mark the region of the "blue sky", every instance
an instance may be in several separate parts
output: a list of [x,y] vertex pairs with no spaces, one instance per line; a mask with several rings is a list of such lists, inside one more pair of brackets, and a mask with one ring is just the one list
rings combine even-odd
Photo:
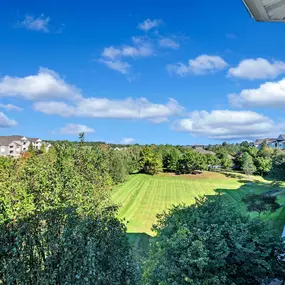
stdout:
[[285,24],[277,23],[258,23],[250,18],[241,1],[194,1],[190,0],[162,1],[137,0],[113,1],[11,1],[5,0],[1,2],[0,17],[0,35],[1,41],[0,64],[0,135],[19,134],[46,139],[77,139],[78,132],[85,131],[88,140],[118,143],[123,142],[178,144],[215,143],[225,141],[253,140],[262,137],[275,137],[284,130],[285,86],[285,40],[283,36]]

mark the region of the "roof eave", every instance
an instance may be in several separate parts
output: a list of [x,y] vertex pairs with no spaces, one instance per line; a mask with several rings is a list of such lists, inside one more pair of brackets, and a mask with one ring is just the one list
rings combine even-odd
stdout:
[[259,0],[242,0],[245,6],[252,18],[253,18],[257,21],[264,22],[272,21],[268,16],[268,15],[265,10],[265,9],[262,4]]

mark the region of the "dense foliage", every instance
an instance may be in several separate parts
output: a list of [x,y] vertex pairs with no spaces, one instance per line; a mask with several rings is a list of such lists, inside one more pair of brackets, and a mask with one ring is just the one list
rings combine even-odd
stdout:
[[72,147],[67,144],[60,144],[54,146],[48,153],[40,155],[34,155],[17,160],[1,157],[0,173],[0,283],[9,284],[137,284],[137,270],[133,260],[126,233],[126,228],[116,217],[117,208],[113,206],[109,198],[109,191],[113,182],[107,153],[98,148],[91,149],[83,146]]
[[284,251],[284,245],[268,224],[259,220],[252,220],[247,216],[243,216],[240,211],[227,203],[221,197],[197,199],[196,204],[189,207],[175,207],[169,212],[158,216],[158,222],[153,229],[157,233],[151,243],[150,255],[145,264],[144,280],[146,284],[174,284],[189,284],[198,285],[205,284],[258,285],[271,278],[277,277],[284,278],[284,263],[280,258]]

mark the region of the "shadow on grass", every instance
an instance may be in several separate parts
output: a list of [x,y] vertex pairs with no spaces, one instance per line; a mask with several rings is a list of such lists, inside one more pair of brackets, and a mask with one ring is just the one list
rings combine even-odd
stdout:
[[145,233],[127,233],[128,238],[130,243],[134,250],[135,256],[139,261],[147,256],[149,250],[150,240],[152,237],[149,235]]
[[[237,181],[244,184],[237,189],[219,188],[215,189],[216,193],[221,195],[225,200],[237,205],[244,214],[248,214],[245,204],[241,201],[243,197],[248,194],[259,194],[266,193],[269,195],[278,195],[278,201],[281,205],[281,208],[277,211],[273,213],[265,213],[261,215],[261,219],[272,223],[277,232],[277,234],[281,235],[283,228],[285,224],[285,188],[282,183],[274,181],[270,183],[270,181],[264,182],[257,180],[245,180],[243,176],[243,179]],[[149,251],[149,244],[152,237],[145,233],[141,233],[127,233],[131,246],[133,247],[136,259],[139,261],[146,257]],[[251,218],[258,218],[258,213],[250,213]]]
[[246,205],[242,202],[243,197],[249,194],[262,194],[272,196],[278,196],[278,201],[281,206],[276,212],[271,213],[265,213],[261,214],[261,219],[272,223],[277,232],[281,235],[283,229],[285,224],[285,201],[284,197],[285,191],[285,187],[279,182],[266,183],[257,180],[245,182],[243,179],[238,182],[245,184],[235,190],[231,189],[223,189],[219,188],[215,190],[216,193],[221,195],[224,199],[237,205],[244,214],[249,214],[253,218],[258,218],[258,214],[253,212],[247,212]]

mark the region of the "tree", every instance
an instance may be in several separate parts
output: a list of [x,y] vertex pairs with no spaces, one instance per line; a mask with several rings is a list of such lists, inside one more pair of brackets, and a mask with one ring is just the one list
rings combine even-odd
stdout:
[[179,159],[181,156],[181,152],[176,148],[172,148],[166,152],[163,158],[163,164],[164,170],[170,172],[174,172],[176,171],[177,163]]
[[280,208],[280,206],[277,201],[277,196],[251,194],[252,195],[248,195],[243,198],[243,202],[246,204],[248,212],[256,212],[260,215],[264,212],[274,212]]
[[248,147],[247,151],[254,159],[258,154],[259,150],[255,147]]
[[245,152],[242,157],[242,169],[245,174],[249,175],[253,174],[256,170],[256,168],[253,162],[253,160],[251,156],[246,152]]
[[162,172],[162,160],[160,154],[155,151],[154,147],[145,147],[140,153],[139,162],[141,169],[144,173],[153,175],[159,173],[161,170]]
[[148,285],[155,285],[159,284],[176,285],[193,284],[191,285],[212,284],[258,285],[271,278],[284,278],[284,263],[280,257],[285,251],[285,245],[274,231],[268,221],[264,222],[259,219],[253,220],[247,216],[243,216],[239,210],[219,196],[199,199],[196,204],[188,207],[179,206],[158,216],[158,223],[153,228],[156,234],[151,243],[149,257],[144,266],[144,282]]
[[195,172],[196,171],[205,170],[207,169],[207,165],[206,160],[204,156],[197,152],[191,151],[186,151],[178,161],[177,164],[176,173],[179,174],[191,174]]
[[112,181],[108,172],[107,154],[99,148],[74,147],[67,143],[54,144],[53,150],[45,155],[35,156],[25,159],[8,161],[0,165],[0,284],[59,284],[138,284],[136,265],[133,260],[126,233],[126,227],[117,218],[117,207],[112,204],[109,193],[110,186]]
[[28,147],[28,152],[33,155],[35,154],[35,149],[32,143],[30,143]]
[[40,148],[40,152],[43,154],[46,153],[46,148],[45,144],[42,144]]
[[216,152],[216,156],[220,159],[221,165],[224,169],[228,170],[232,169],[233,165],[233,162],[231,158],[230,157],[229,153],[224,149],[220,149]]
[[285,153],[281,152],[283,153],[278,153],[273,157],[272,164],[272,168],[269,174],[271,177],[277,180],[285,181]]
[[244,141],[239,145],[243,148],[246,149],[250,147],[250,145],[248,141]]
[[255,157],[255,165],[258,173],[262,176],[270,172],[272,165],[272,159],[268,158],[261,157],[257,157],[256,159]]
[[257,155],[260,157],[268,158],[272,158],[274,151],[273,149],[267,146],[265,142],[264,141],[261,145],[261,147],[258,152]]
[[116,184],[124,182],[126,179],[128,174],[127,171],[127,167],[126,162],[124,159],[123,155],[120,151],[116,151],[112,150],[110,151],[109,152],[108,157],[109,173],[112,178],[113,182]]

